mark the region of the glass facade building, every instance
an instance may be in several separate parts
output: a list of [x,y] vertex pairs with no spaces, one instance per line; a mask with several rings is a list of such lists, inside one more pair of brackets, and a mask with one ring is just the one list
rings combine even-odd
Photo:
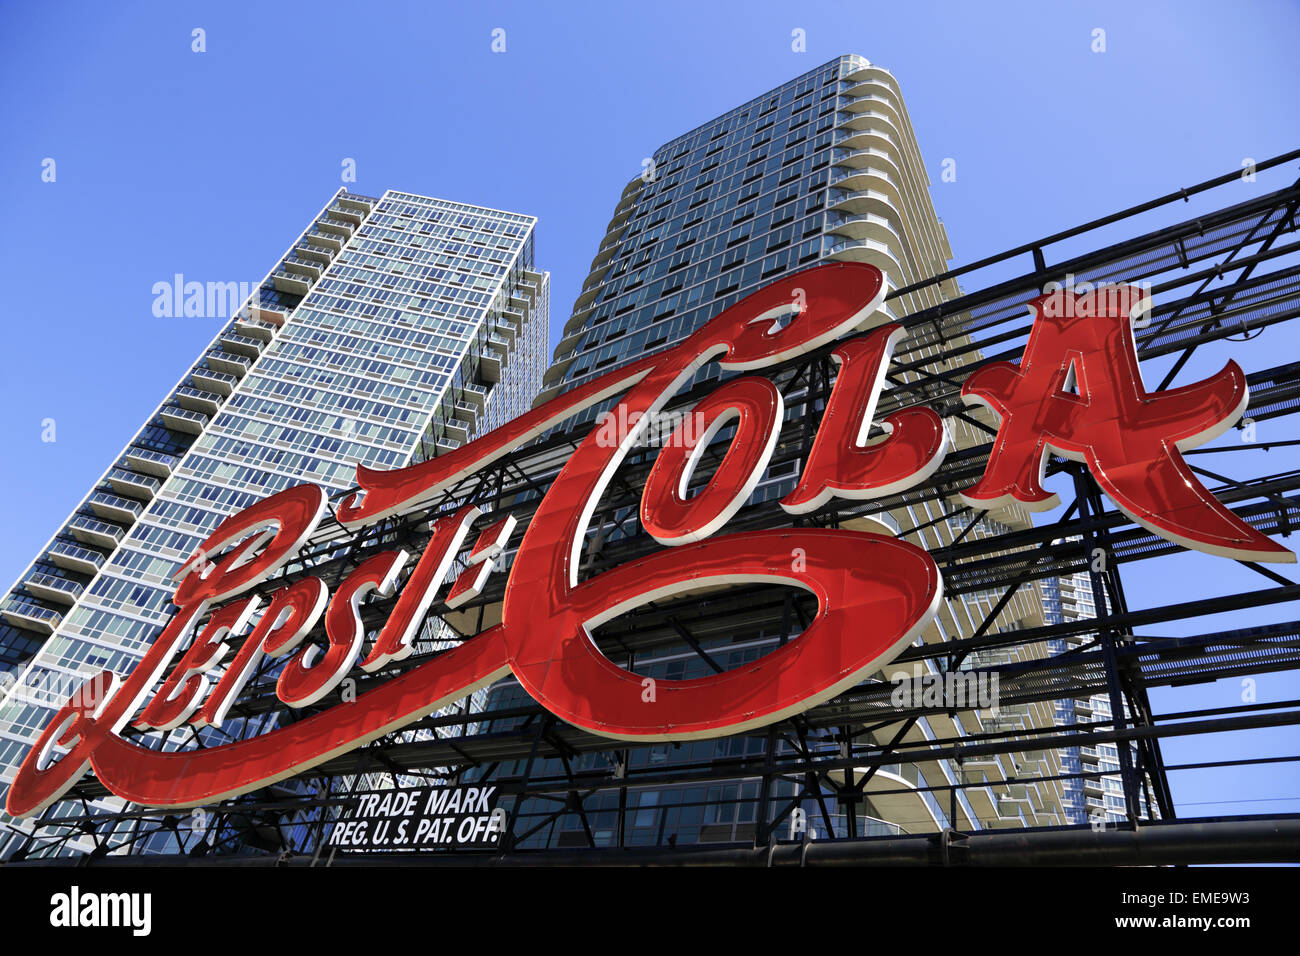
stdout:
[[392,468],[433,457],[505,422],[530,407],[545,369],[550,275],[534,267],[534,217],[394,191],[374,199],[340,190],[310,223],[218,334],[0,602],[0,672],[7,676],[0,711],[0,798],[32,742],[85,676],[106,668],[127,674],[169,617],[170,576],[225,517],[295,483],[313,482],[334,493],[354,486],[356,465]]
[[[647,162],[644,172],[624,188],[545,378],[547,398],[645,354],[672,346],[719,312],[779,276],[820,261],[867,261],[879,267],[895,290],[943,272],[952,252],[928,194],[929,183],[900,89],[890,72],[850,55],[829,62],[663,145]],[[941,290],[924,289],[895,301],[889,308],[916,311],[958,291],[954,281]]]

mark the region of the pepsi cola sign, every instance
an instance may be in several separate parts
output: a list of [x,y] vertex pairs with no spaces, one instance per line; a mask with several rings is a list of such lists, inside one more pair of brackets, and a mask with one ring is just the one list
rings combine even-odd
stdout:
[[[772,724],[839,694],[885,666],[931,623],[943,596],[940,571],[926,550],[883,533],[805,528],[719,533],[748,499],[768,464],[784,418],[782,395],[760,370],[831,343],[839,371],[797,486],[780,504],[791,515],[811,512],[833,498],[866,499],[896,494],[930,478],[950,446],[944,419],[927,407],[908,407],[883,418],[884,437],[867,441],[892,351],[905,332],[893,323],[860,332],[878,314],[886,292],[881,272],[866,264],[831,264],[789,275],[735,304],[676,346],[590,381],[444,456],[390,472],[358,468],[358,491],[341,503],[336,517],[349,530],[427,507],[455,484],[582,410],[617,397],[611,426],[591,431],[568,460],[531,517],[508,574],[500,623],[355,697],[249,739],[201,749],[159,752],[122,737],[128,723],[145,731],[220,724],[264,659],[283,659],[275,693],[289,709],[320,704],[357,668],[372,673],[409,656],[425,615],[455,609],[481,593],[516,525],[510,514],[490,516],[448,587],[447,580],[481,512],[471,505],[437,518],[422,554],[393,549],[368,556],[331,591],[323,580],[305,571],[265,598],[249,593],[291,564],[327,513],[325,492],[312,484],[293,487],[226,519],[176,575],[176,613],[129,676],[101,673],[54,716],[23,763],[6,797],[8,813],[23,818],[51,805],[90,768],[110,792],[157,808],[202,805],[265,787],[401,728],[510,674],[554,716],[600,736],[634,742],[718,737]],[[1145,528],[1181,545],[1247,561],[1294,561],[1295,555],[1246,524],[1214,498],[1182,461],[1181,451],[1219,435],[1238,420],[1248,401],[1245,377],[1234,361],[1205,382],[1150,394],[1142,386],[1131,320],[1144,306],[1140,290],[1122,287],[1080,296],[1062,290],[1029,303],[1037,317],[1022,362],[986,364],[968,378],[962,397],[990,408],[1001,423],[984,476],[962,496],[976,509],[1014,502],[1039,510],[1057,503],[1041,486],[1047,456],[1053,452],[1084,462],[1116,505]],[[639,606],[699,587],[739,583],[794,586],[816,597],[817,611],[801,635],[754,662],[700,679],[659,681],[648,699],[642,678],[610,662],[591,639],[592,629]],[[625,456],[683,385],[709,361],[740,375],[729,379],[693,407],[696,426],[664,444],[647,478],[640,504],[640,523],[664,549],[580,582],[578,553],[597,503]],[[736,429],[718,469],[699,492],[686,494],[703,450],[720,428]],[[367,640],[357,604],[372,592],[397,598],[374,640]]]

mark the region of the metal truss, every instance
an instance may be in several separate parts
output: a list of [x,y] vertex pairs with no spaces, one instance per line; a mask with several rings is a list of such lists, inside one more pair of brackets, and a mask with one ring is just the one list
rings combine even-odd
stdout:
[[[1241,817],[1182,822],[1168,781],[1170,771],[1300,761],[1297,753],[1169,766],[1160,749],[1167,738],[1299,724],[1300,699],[1158,714],[1150,703],[1149,690],[1300,668],[1299,582],[1256,564],[1257,588],[1134,611],[1125,592],[1123,571],[1134,562],[1163,560],[1182,549],[1146,531],[1106,502],[1085,466],[1054,458],[1048,468],[1073,490],[1058,519],[987,531],[986,514],[961,505],[956,492],[978,480],[988,456],[993,429],[964,408],[959,392],[966,377],[986,362],[1018,359],[1031,324],[1023,304],[1055,280],[1150,282],[1156,308],[1136,337],[1141,359],[1173,359],[1160,388],[1169,386],[1201,348],[1254,337],[1300,314],[1300,183],[1052,264],[1052,247],[1198,195],[1227,193],[1240,179],[1232,173],[897,291],[892,298],[994,266],[1027,272],[900,319],[910,333],[897,352],[878,414],[921,403],[968,424],[983,439],[952,452],[929,481],[904,493],[869,502],[836,501],[793,521],[770,495],[743,508],[727,530],[797,526],[840,527],[909,507],[927,506],[938,515],[899,532],[926,545],[944,574],[946,597],[983,596],[985,611],[966,638],[911,646],[892,664],[957,671],[965,660],[1030,649],[995,666],[1002,707],[1107,694],[1109,719],[966,731],[952,709],[891,701],[891,684],[873,681],[699,759],[637,760],[647,751],[564,725],[532,702],[443,712],[271,788],[205,809],[204,828],[182,814],[91,805],[109,794],[90,776],[47,812],[10,861],[54,858],[73,849],[105,862],[273,862],[320,865],[354,862],[718,862],[740,864],[868,862],[1179,862],[1300,857],[1300,821],[1293,817]],[[956,820],[958,796],[987,785],[964,772],[993,756],[1117,744],[1127,824],[1098,834],[1077,826],[873,836],[863,802],[903,791],[880,786],[885,767],[948,761],[958,776],[905,789],[929,795]],[[324,846],[325,827],[352,798],[386,776],[436,781],[487,781],[498,786],[511,817],[498,850],[467,849],[415,854],[335,854]],[[667,648],[685,649],[708,672],[720,671],[718,638],[758,633],[777,646],[802,632],[810,606],[791,589],[738,587],[639,608],[602,627],[594,638],[610,659],[630,669]],[[303,550],[301,566],[333,586],[376,548],[425,544],[429,519],[467,503],[518,517],[515,545],[537,503],[584,434],[553,433],[470,476],[419,513],[386,520],[352,535],[332,521]],[[1220,500],[1268,535],[1287,538],[1300,523],[1300,469],[1266,474],[1263,451],[1300,444],[1300,436],[1194,450],[1197,470]],[[648,447],[631,452],[593,515],[580,574],[590,576],[657,549],[636,519],[640,490],[656,452]],[[808,451],[836,372],[827,347],[768,371],[794,413],[782,430],[768,475],[792,480]],[[708,846],[677,846],[663,808],[647,811],[630,797],[655,787],[733,787],[751,785],[733,804],[751,808],[751,824]],[[506,574],[497,573],[479,598],[453,612],[435,604],[420,652],[378,674],[353,673],[359,694],[498,621]],[[1300,360],[1250,344],[1236,354],[1250,371],[1250,422],[1278,419],[1300,411]],[[1020,595],[1037,601],[1036,581],[1079,573],[1089,575],[1098,617],[1008,629],[1003,612]],[[266,662],[224,727],[194,734],[186,746],[208,747],[316,712],[287,710],[275,699],[273,662]],[[1161,626],[1243,609],[1278,607],[1274,623],[1175,637],[1160,635]],[[783,827],[801,806],[827,835],[817,842],[783,840]],[[1098,773],[1064,772],[1005,779],[1005,784],[1084,780]],[[633,820],[659,813],[655,838],[632,844]],[[393,602],[373,599],[361,609],[368,625],[379,626]],[[543,839],[561,819],[578,820],[565,844]],[[956,530],[937,548],[924,538],[938,525]],[[1300,158],[1298,150],[1257,166],[1260,172]],[[727,802],[725,798],[678,802],[680,811]],[[700,468],[707,475],[727,446],[720,441]],[[713,388],[705,382],[679,398],[683,407]],[[918,734],[922,717],[953,732]],[[1065,652],[1043,653],[1041,648],[1073,642]]]

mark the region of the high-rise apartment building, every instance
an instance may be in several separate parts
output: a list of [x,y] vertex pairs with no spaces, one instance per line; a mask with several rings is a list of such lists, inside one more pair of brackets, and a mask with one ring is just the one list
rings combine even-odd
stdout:
[[169,617],[170,577],[225,517],[293,484],[310,481],[334,492],[353,487],[357,464],[388,469],[427,459],[501,425],[531,406],[545,369],[550,275],[534,268],[534,217],[394,191],[375,199],[339,190],[305,228],[28,567],[0,605],[0,672],[8,677],[0,710],[0,798],[35,737],[86,675],[105,669],[128,673]]
[[[722,310],[779,276],[820,261],[864,261],[881,268],[890,287],[896,290],[943,272],[952,250],[928,194],[929,182],[902,96],[892,74],[855,55],[829,62],[663,145],[645,164],[645,171],[624,188],[545,378],[546,398],[641,356],[673,345]],[[941,290],[927,288],[892,303],[888,309],[905,313],[922,309],[957,291],[954,281]]]
[[[952,253],[928,192],[929,182],[899,86],[892,74],[857,55],[833,60],[664,144],[624,188],[548,370],[541,401],[679,341],[727,307],[782,275],[825,261],[867,262],[881,269],[891,290],[900,290],[944,273]],[[868,773],[855,835],[1062,824],[1061,783],[1051,778],[1062,772],[1054,752],[1039,752],[886,765]],[[525,800],[517,830],[528,835],[520,846],[606,845],[619,839],[609,825],[619,808],[628,844],[744,841],[753,837],[759,814],[799,797],[792,782],[760,796],[760,783],[742,774],[707,785],[647,786],[630,791],[624,808],[616,791],[594,794],[579,812],[555,817],[552,803]],[[702,621],[688,642],[635,653],[635,673],[657,679],[691,679],[754,660],[786,638],[771,628],[749,628],[738,619],[710,632]],[[1051,726],[1055,715],[1050,702],[1004,708],[991,705],[861,730],[859,740],[886,745],[899,732],[909,741],[963,738],[985,731]],[[880,522],[929,549],[1031,523],[1022,509],[1002,509],[967,528],[970,517],[944,519],[944,502],[921,502],[838,525],[880,531]],[[760,735],[629,748],[622,771],[760,759],[769,745],[784,753],[792,744]],[[971,636],[997,601],[996,593],[949,597],[922,639],[927,645]],[[955,282],[947,279],[892,298],[868,326],[921,311],[961,294]],[[1042,624],[1037,588],[1026,587],[996,615],[996,631]],[[805,818],[813,832],[849,836],[845,812],[828,793],[825,800],[804,799]],[[797,481],[796,461],[770,466],[750,501],[770,501],[788,494]],[[562,768],[557,761],[502,766],[501,774],[596,771],[608,757],[589,753]],[[973,655],[960,666],[968,669],[1021,660],[1046,648],[1017,647],[997,655]],[[522,687],[508,680],[491,691],[490,709],[527,703]],[[958,449],[986,442],[968,422],[949,419],[950,434]],[[935,345],[911,348],[908,361],[929,359],[938,374],[954,368]],[[598,529],[598,542],[616,541],[633,518]],[[814,752],[836,752],[842,742],[814,736],[805,743]],[[692,384],[720,374],[712,364]],[[787,398],[787,419],[801,413]],[[594,422],[604,405],[582,416]]]

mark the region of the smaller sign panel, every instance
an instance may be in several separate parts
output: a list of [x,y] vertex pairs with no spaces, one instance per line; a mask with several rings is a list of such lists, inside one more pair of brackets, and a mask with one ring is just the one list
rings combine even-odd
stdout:
[[504,809],[497,811],[497,786],[443,787],[381,791],[360,796],[332,826],[327,845],[343,850],[428,850],[451,846],[492,848],[497,845],[506,822]]

